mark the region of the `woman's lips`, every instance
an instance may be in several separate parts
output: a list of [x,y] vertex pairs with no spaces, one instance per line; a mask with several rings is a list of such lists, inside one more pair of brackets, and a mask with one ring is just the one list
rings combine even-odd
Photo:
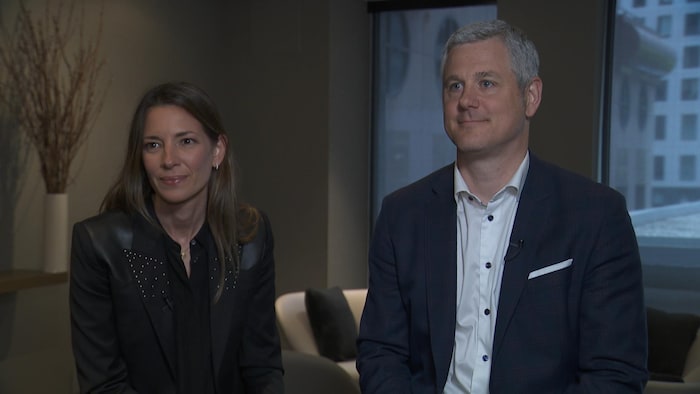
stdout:
[[166,185],[173,186],[174,186],[182,182],[186,177],[184,176],[168,176],[166,177],[160,177],[160,182]]

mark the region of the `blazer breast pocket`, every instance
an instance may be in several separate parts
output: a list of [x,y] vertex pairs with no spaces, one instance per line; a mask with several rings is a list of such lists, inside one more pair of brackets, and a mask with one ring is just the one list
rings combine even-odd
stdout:
[[573,260],[572,258],[547,266],[538,269],[533,271],[528,274],[528,280],[535,279],[547,275],[569,268],[573,264]]

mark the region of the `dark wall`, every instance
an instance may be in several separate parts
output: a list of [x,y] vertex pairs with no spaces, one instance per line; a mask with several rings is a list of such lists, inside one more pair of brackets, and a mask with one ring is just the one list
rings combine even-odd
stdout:
[[606,17],[605,12],[607,5],[605,0],[578,1],[574,0],[533,0],[529,1],[509,0],[498,0],[498,16],[523,29],[536,44],[541,58],[541,76],[543,80],[543,101],[531,125],[530,137],[532,151],[544,158],[588,177],[597,178],[597,168],[601,105],[602,73],[602,61],[604,50]]

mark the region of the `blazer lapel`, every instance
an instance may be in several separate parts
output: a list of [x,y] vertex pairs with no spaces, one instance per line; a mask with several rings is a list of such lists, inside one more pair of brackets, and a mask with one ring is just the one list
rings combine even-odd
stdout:
[[500,293],[494,339],[494,356],[497,356],[504,337],[527,280],[536,250],[536,245],[541,243],[541,233],[544,228],[543,224],[550,215],[550,206],[546,201],[550,194],[547,175],[542,173],[545,169],[539,160],[531,154],[528,174],[520,198],[508,248],[505,258],[505,264]]
[[[176,371],[175,362],[175,348],[174,313],[169,282],[167,265],[169,264],[163,250],[163,241],[161,232],[137,214],[135,221],[132,249],[127,252],[129,264],[129,270],[144,305],[170,371],[174,380]],[[151,252],[146,254],[142,251],[161,251],[155,254]]]
[[426,245],[425,256],[419,257],[425,264],[427,297],[426,301],[431,345],[435,367],[436,383],[439,387],[446,380],[453,350],[456,316],[456,207],[454,199],[454,193],[453,164],[441,170],[433,183],[432,194],[429,198],[424,214]]

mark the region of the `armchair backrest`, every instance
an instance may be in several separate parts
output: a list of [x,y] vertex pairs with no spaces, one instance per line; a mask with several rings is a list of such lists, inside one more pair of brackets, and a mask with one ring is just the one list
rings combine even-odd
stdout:
[[[277,320],[283,335],[286,339],[289,346],[292,350],[304,353],[317,355],[319,354],[306,310],[305,303],[305,292],[301,291],[282,294],[276,300],[275,305]],[[367,293],[367,289],[349,289],[343,291],[355,319],[356,324],[359,331],[359,324]]]

